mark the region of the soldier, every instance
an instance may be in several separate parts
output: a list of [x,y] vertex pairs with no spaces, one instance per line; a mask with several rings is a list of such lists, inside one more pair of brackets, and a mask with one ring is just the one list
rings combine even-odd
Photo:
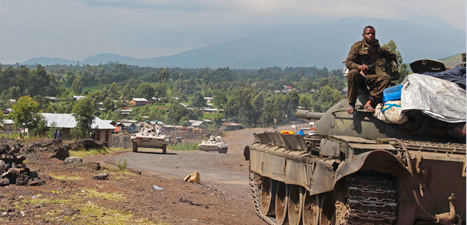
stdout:
[[390,83],[391,77],[387,74],[375,74],[376,61],[380,58],[386,58],[389,60],[397,62],[397,55],[388,50],[380,47],[378,40],[375,37],[375,28],[371,26],[366,26],[364,29],[362,34],[363,40],[357,42],[353,44],[345,62],[346,66],[349,70],[347,77],[348,87],[347,99],[350,105],[346,112],[352,115],[355,110],[355,104],[357,97],[357,89],[363,85],[370,90],[370,96],[365,104],[363,108],[370,112],[374,112],[374,105],[382,99],[383,95],[383,91]]

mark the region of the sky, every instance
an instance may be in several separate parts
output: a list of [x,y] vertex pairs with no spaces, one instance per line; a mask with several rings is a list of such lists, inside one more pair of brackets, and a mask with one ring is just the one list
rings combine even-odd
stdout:
[[197,48],[218,44],[248,36],[263,29],[290,24],[300,24],[337,21],[339,19],[349,17],[361,17],[421,20],[427,16],[432,15],[453,26],[464,31],[466,30],[466,0],[460,0],[326,0],[156,0],[0,0],[0,64],[20,63],[35,57],[61,58],[78,61],[102,53],[110,53],[137,58],[148,58],[170,55]]

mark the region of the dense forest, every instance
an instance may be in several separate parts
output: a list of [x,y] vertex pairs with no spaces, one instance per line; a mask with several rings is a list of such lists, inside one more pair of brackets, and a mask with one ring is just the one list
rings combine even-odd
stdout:
[[[222,121],[232,121],[241,123],[247,126],[266,126],[272,124],[275,117],[279,124],[295,119],[294,113],[299,106],[314,111],[324,111],[344,97],[342,90],[347,86],[340,70],[319,69],[314,67],[286,68],[273,67],[256,70],[245,70],[225,68],[213,69],[207,68],[201,69],[163,68],[140,67],[117,63],[109,63],[96,66],[84,65],[27,66],[18,65],[0,67],[0,102],[2,109],[12,107],[11,99],[17,99],[22,96],[31,96],[33,100],[39,103],[39,107],[43,112],[70,113],[73,107],[72,95],[83,95],[91,97],[96,109],[96,115],[102,119],[122,120],[121,109],[132,98],[140,98],[153,99],[155,103],[147,106],[134,107],[129,119],[139,120],[146,118],[153,120],[161,120],[167,123],[185,125],[189,119],[213,119],[218,126]],[[201,109],[208,107],[203,97],[213,97],[212,108],[223,109],[221,113],[203,114]],[[60,101],[52,102],[48,97],[56,97]],[[184,107],[180,103],[189,106]]]

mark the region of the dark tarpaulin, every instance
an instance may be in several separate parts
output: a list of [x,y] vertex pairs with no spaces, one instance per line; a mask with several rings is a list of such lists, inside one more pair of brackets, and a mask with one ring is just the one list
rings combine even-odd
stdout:
[[455,67],[455,68],[448,70],[440,72],[425,72],[421,74],[428,75],[435,77],[452,82],[457,84],[457,85],[465,90],[466,88],[466,68],[464,67]]

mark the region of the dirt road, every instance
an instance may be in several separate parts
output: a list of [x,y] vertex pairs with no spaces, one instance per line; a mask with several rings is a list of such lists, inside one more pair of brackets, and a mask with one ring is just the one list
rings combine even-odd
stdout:
[[[207,152],[198,150],[192,151],[184,151],[168,150],[167,154],[162,154],[160,149],[139,148],[137,153],[131,152],[122,152],[109,159],[108,162],[115,164],[122,162],[126,159],[129,168],[151,172],[178,179],[182,179],[186,176],[194,172],[200,172],[202,183],[215,184],[220,185],[224,189],[229,190],[236,194],[247,196],[248,190],[248,161],[244,161],[243,152],[244,147],[254,142],[253,133],[263,132],[272,129],[264,128],[251,128],[227,132],[223,138],[229,145],[228,154],[220,154],[216,152]],[[283,126],[278,129],[285,129],[295,131],[291,126]]]

